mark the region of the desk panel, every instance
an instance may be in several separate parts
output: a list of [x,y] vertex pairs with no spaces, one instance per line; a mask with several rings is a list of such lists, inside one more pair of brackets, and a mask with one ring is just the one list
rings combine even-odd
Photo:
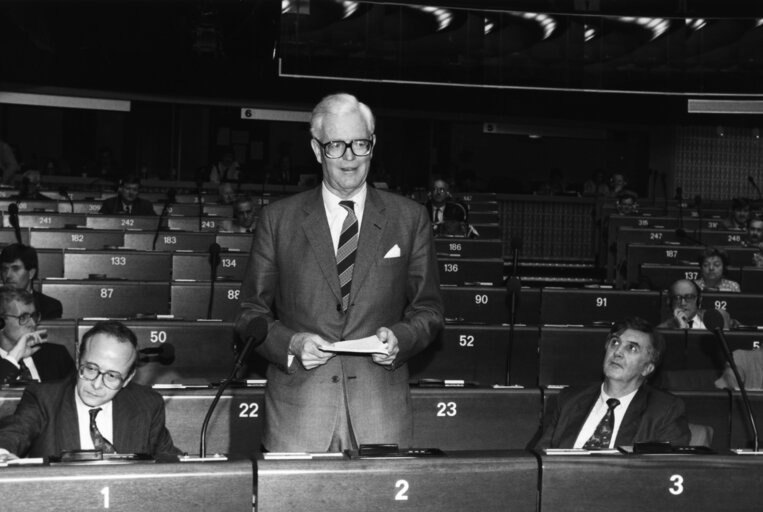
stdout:
[[38,277],[53,278],[59,278],[63,277],[63,251],[59,249],[37,249],[38,259]]
[[605,344],[610,328],[559,327],[544,326],[541,330],[539,346],[539,385],[543,387],[554,385],[583,385],[602,379],[602,367],[605,350]]
[[436,340],[422,352],[409,361],[409,366],[411,382],[417,382],[421,379],[460,380],[478,383],[482,385],[507,385],[507,374],[511,363],[511,384],[516,385],[533,386],[537,385],[537,357],[539,332],[537,327],[515,327],[512,351],[510,341],[510,328],[506,326],[486,326],[447,324]]
[[0,493],[3,497],[3,511],[8,512],[39,510],[101,510],[105,509],[145,511],[204,511],[216,510],[252,512],[252,498],[253,467],[249,460],[237,462],[112,464],[106,465],[72,465],[13,467],[0,469]]
[[470,286],[500,286],[503,282],[503,259],[480,259],[452,258],[438,257],[438,265],[440,281],[441,285]]
[[124,243],[124,237],[123,232],[117,231],[82,229],[70,230],[38,229],[32,229],[30,236],[30,244],[37,249],[61,249],[74,248],[94,250],[115,247],[121,247]]
[[[171,314],[180,319],[193,320],[206,318],[211,288],[211,282],[177,282],[173,281],[171,285]],[[240,282],[236,281],[217,281],[215,285],[212,312],[212,318],[227,321],[233,321],[239,310]]]
[[498,239],[483,239],[449,238],[435,238],[436,251],[437,257],[464,258],[502,258],[503,244],[502,240]]
[[738,456],[698,456],[664,455],[634,456],[615,455],[611,456],[542,456],[541,482],[542,494],[541,505],[543,512],[595,512],[599,511],[640,512],[645,510],[687,512],[717,511],[721,509],[740,511],[756,511],[760,509],[761,489],[763,482],[763,458]]
[[541,422],[541,395],[538,389],[444,388],[412,388],[414,416],[413,447],[432,447],[448,450],[524,449],[536,433]]
[[[212,233],[207,233],[171,231],[160,231],[159,235],[156,242],[156,251],[179,251],[181,250],[203,252],[208,252],[210,245],[215,242],[215,235]],[[124,233],[124,247],[129,249],[140,250],[153,250],[153,242],[156,231],[148,231],[144,232],[134,231],[129,231]]]
[[[19,225],[23,228],[58,228],[58,229],[76,226],[83,226],[85,223],[85,214],[64,214],[40,212],[38,213],[19,213]],[[6,215],[3,219],[3,227],[12,227],[10,223],[10,217]]]
[[568,289],[545,287],[541,296],[541,304],[540,323],[548,324],[590,325],[601,322],[607,323],[620,320],[632,316],[638,316],[650,321],[655,324],[659,323],[661,301],[659,292],[642,290],[582,289]]
[[74,209],[72,211],[72,205],[67,201],[62,201],[58,203],[58,211],[64,213],[98,214],[102,206],[102,202],[99,200],[74,200],[73,205]]
[[[172,278],[175,280],[186,280],[209,281],[211,277],[211,270],[208,253],[174,253],[172,256]],[[220,255],[220,262],[217,268],[216,274],[218,278],[240,281],[245,277],[245,271],[249,257],[249,253],[235,252],[222,252]]]
[[[460,323],[501,324],[509,322],[509,316],[510,304],[507,304],[509,298],[505,287],[454,287],[442,286],[441,290],[444,306],[445,317],[447,321]],[[541,295],[541,289],[523,287],[518,295],[517,316],[517,324],[537,325],[539,321],[539,315]]]
[[500,224],[496,223],[471,223],[471,225],[478,234],[480,238],[493,239],[500,239],[502,236],[502,232]]
[[152,231],[156,230],[159,220],[157,216],[139,216],[117,215],[88,215],[86,221],[86,226],[90,229],[117,230],[143,230]]
[[[348,460],[257,460],[257,512],[297,512],[322,510],[336,512],[381,511],[454,512],[474,511],[487,512],[535,512],[537,497],[537,461],[531,454],[520,452],[451,452],[446,457],[381,460],[376,459]],[[295,482],[299,482],[299,492],[295,492]]]
[[705,292],[702,298],[703,307],[708,308],[713,307],[726,310],[732,318],[744,325],[753,325],[751,326],[763,325],[763,294],[737,293]]
[[222,228],[224,222],[231,219],[220,217],[203,217],[200,224],[199,219],[197,216],[185,217],[176,216],[174,217],[169,217],[167,220],[169,228],[175,230],[188,231],[215,232]]
[[[733,391],[732,396],[731,431],[731,448],[753,448],[753,434],[749,423],[747,414],[743,404],[743,400],[739,391]],[[748,395],[758,431],[760,437],[763,430],[763,391],[747,391]],[[763,460],[762,456],[757,456],[756,459]],[[759,484],[763,484],[762,480]]]
[[238,250],[244,252],[250,252],[253,239],[253,235],[248,233],[218,233],[216,236],[216,241],[223,249],[234,250]]
[[101,317],[121,318],[132,317],[142,314],[169,314],[170,310],[169,304],[170,290],[169,282],[131,281],[63,280],[43,280],[41,291],[61,301],[63,305],[63,317],[68,318]]
[[155,252],[145,251],[137,252],[121,250],[105,251],[77,251],[67,250],[64,255],[64,279],[87,279],[92,275],[96,275],[103,279],[118,279],[152,281],[169,281],[171,266],[171,254],[166,252]]

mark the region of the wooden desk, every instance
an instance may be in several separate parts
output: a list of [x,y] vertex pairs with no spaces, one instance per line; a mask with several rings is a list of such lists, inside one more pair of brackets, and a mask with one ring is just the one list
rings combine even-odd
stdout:
[[499,452],[453,452],[444,457],[396,459],[312,460],[264,460],[260,458],[256,461],[258,477],[256,487],[258,512],[291,512],[314,511],[350,512],[380,510],[388,511],[451,512],[477,511],[484,512],[516,512],[535,511],[537,498],[537,459],[529,453],[503,451]]
[[625,512],[650,510],[654,511],[693,512],[726,510],[743,511],[760,511],[763,476],[763,456],[716,455],[712,456],[660,455],[630,456],[619,455],[607,456],[543,456],[542,458],[541,483],[542,492],[541,509],[545,512],[598,512]]
[[253,467],[250,461],[212,462],[156,463],[94,465],[61,465],[0,468],[0,493],[3,497],[3,512],[26,512],[32,510],[102,510],[107,509],[141,511],[208,511],[215,510],[252,512]]

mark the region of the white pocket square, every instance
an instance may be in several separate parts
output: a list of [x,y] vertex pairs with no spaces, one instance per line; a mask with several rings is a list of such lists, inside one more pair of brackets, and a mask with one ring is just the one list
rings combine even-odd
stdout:
[[396,258],[400,257],[401,253],[399,246],[396,244],[385,254],[384,259],[395,258]]

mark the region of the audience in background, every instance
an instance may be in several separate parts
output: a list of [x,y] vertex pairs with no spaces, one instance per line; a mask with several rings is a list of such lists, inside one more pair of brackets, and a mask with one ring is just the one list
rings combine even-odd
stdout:
[[61,302],[40,292],[33,289],[34,280],[39,277],[39,267],[37,251],[31,246],[15,243],[7,246],[0,253],[0,269],[3,285],[21,290],[25,290],[33,294],[36,311],[40,314],[43,321],[61,318],[63,311]]
[[240,170],[238,162],[235,161],[233,150],[229,148],[226,148],[221,151],[218,161],[211,167],[209,175],[209,181],[216,183],[227,181],[231,181],[235,182],[239,180],[240,174]]
[[42,381],[62,379],[74,371],[74,363],[68,351],[64,346],[45,342],[47,331],[37,329],[40,319],[40,314],[35,306],[34,297],[30,291],[3,286],[0,290],[0,318],[2,318],[0,334],[0,384],[25,383],[32,381]]
[[628,190],[623,190],[616,196],[616,205],[617,213],[621,215],[638,215],[638,196],[635,192]]
[[229,182],[220,182],[218,189],[218,194],[217,203],[225,205],[231,205],[235,202],[236,198],[236,192],[233,183]]
[[583,188],[582,192],[584,196],[591,197],[603,197],[608,196],[610,192],[609,187],[605,179],[604,172],[602,169],[596,169],[592,174],[591,178],[583,183]]
[[237,198],[233,208],[235,217],[234,219],[230,231],[245,233],[250,233],[254,232],[257,217],[256,214],[255,201],[249,196],[245,196]]
[[623,173],[613,173],[610,178],[610,186],[609,197],[618,197],[620,193],[626,190],[628,183]]
[[610,449],[622,445],[632,445],[639,442],[669,442],[679,445],[689,445],[690,433],[683,400],[645,384],[660,364],[665,348],[665,341],[652,325],[644,320],[635,317],[614,324],[606,340],[603,367],[604,381],[581,388],[567,388],[559,394],[553,412],[546,416],[542,435],[536,446],[540,448],[582,448],[592,450]]
[[756,248],[759,250],[752,254],[752,260],[755,267],[763,267],[763,219],[756,217],[750,217],[747,222],[747,232],[745,237],[741,241],[741,246],[752,248]]
[[425,205],[435,233],[437,235],[466,236],[475,233],[470,227],[468,223],[468,210],[466,206],[452,197],[449,190],[450,188],[449,184],[443,179],[436,179],[432,182],[432,186],[428,195],[428,199]]
[[107,199],[103,201],[100,211],[100,214],[138,216],[151,216],[156,215],[152,203],[139,197],[140,189],[140,179],[134,175],[130,175],[119,182],[118,195]]
[[732,199],[729,216],[723,220],[723,228],[729,230],[738,230],[742,231],[747,229],[748,223],[750,216],[750,202],[745,198],[741,198],[737,197]]
[[701,277],[695,281],[700,290],[727,292],[741,292],[739,284],[735,281],[731,280],[725,278],[729,263],[729,259],[726,251],[713,247],[708,247],[699,259]]
[[[702,292],[699,286],[693,281],[685,279],[681,279],[672,284],[669,291],[669,298],[672,314],[672,316],[661,323],[658,327],[665,328],[696,329],[707,329],[703,320],[706,310],[701,308]],[[727,311],[718,309],[724,321],[724,331],[738,326],[738,322],[732,319]]]
[[[741,379],[747,390],[759,390],[763,389],[763,350],[757,349],[752,350],[734,350],[732,355]],[[722,374],[715,382],[715,387],[721,389],[730,389],[739,390],[739,385],[733,371],[727,362],[725,368]]]

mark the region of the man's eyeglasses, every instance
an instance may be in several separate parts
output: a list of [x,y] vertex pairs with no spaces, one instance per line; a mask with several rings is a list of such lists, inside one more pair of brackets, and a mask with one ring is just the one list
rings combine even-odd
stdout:
[[40,313],[35,311],[31,313],[27,312],[20,314],[22,315],[17,315],[5,314],[1,316],[5,317],[16,318],[20,325],[27,325],[31,319],[35,324],[39,323],[41,317]]
[[697,295],[693,293],[682,295],[676,294],[672,295],[671,298],[674,302],[678,302],[677,303],[682,301],[687,303],[695,301],[697,299]]
[[91,363],[84,363],[79,366],[78,371],[79,377],[85,380],[92,381],[98,378],[99,375],[103,376],[103,385],[112,390],[117,390],[121,388],[124,378],[119,372],[113,371],[101,371],[98,365]]
[[370,139],[357,139],[349,141],[331,141],[323,143],[315,139],[321,147],[325,156],[331,159],[337,159],[343,157],[348,147],[354,155],[360,157],[369,155],[371,153],[373,146],[373,141]]

